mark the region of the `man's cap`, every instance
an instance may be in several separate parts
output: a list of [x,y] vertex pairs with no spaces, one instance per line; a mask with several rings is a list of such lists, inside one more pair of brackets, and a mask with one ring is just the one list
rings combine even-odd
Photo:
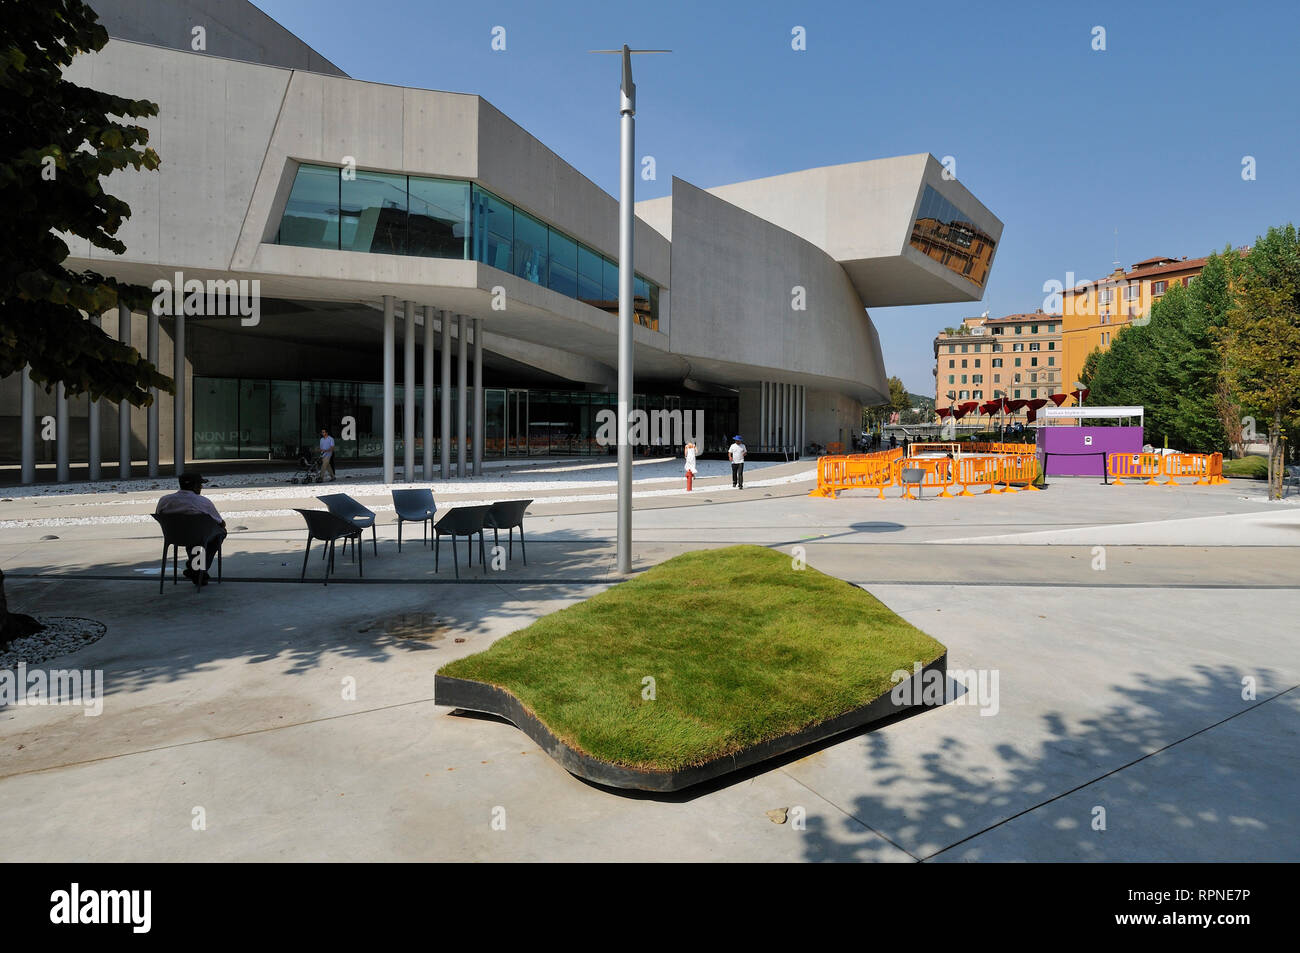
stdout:
[[742,436],[738,435],[734,435],[732,439],[735,441],[739,442],[743,440]]
[[190,470],[183,472],[178,479],[179,485],[183,488],[192,488],[211,482],[199,472]]

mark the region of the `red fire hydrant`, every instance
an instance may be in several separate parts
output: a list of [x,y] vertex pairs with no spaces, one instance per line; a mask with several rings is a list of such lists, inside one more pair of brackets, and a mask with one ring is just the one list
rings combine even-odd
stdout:
[[684,449],[686,486],[688,492],[692,492],[693,480],[697,470],[696,463],[696,445],[692,442],[686,444]]

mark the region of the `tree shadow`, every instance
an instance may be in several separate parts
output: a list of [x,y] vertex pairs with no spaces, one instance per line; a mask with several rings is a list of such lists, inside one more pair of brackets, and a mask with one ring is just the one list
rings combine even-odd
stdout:
[[[873,729],[845,748],[862,756],[860,773],[841,758],[834,777],[872,790],[842,805],[850,816],[808,817],[803,856],[809,861],[865,861],[896,858],[895,846],[918,860],[967,861],[1151,861],[1296,860],[1294,787],[1297,759],[1293,745],[1270,762],[1271,739],[1256,734],[1280,718],[1291,722],[1294,737],[1294,701],[1283,694],[1291,687],[1278,672],[1197,666],[1192,676],[1161,679],[1139,673],[1132,683],[1109,686],[1118,699],[1079,720],[1056,710],[1041,715],[1042,739],[1026,742],[1021,731],[990,747],[974,732],[923,737]],[[1257,701],[1241,700],[1242,679],[1248,675],[1258,680]],[[1104,809],[1106,830],[1094,829],[1097,808]],[[912,723],[912,727],[933,725],[934,711]],[[883,838],[863,838],[863,824]],[[975,709],[958,714],[985,721]],[[789,773],[804,775],[797,763]],[[826,768],[811,765],[810,775]]]

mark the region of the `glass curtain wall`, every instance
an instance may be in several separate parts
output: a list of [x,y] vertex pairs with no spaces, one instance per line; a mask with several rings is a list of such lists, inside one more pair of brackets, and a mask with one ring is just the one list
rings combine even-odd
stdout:
[[[607,311],[617,312],[618,264],[480,186],[464,181],[355,170],[303,164],[298,169],[275,240],[280,244],[373,253],[476,260]],[[658,330],[660,287],[639,275],[634,275],[634,320],[653,330]]]

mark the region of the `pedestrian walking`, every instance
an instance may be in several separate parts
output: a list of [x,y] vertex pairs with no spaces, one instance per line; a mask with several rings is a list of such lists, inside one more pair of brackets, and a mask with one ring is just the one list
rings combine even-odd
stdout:
[[687,442],[684,447],[685,469],[686,487],[688,492],[692,492],[693,479],[698,473],[696,461],[697,449],[695,442]]
[[746,449],[743,439],[740,435],[733,436],[733,442],[728,451],[728,456],[731,463],[733,483],[734,488],[743,489],[743,474]]
[[321,428],[319,447],[321,458],[320,481],[324,483],[327,471],[331,482],[337,479],[336,474],[332,461],[335,445],[335,441],[329,433],[328,428]]

